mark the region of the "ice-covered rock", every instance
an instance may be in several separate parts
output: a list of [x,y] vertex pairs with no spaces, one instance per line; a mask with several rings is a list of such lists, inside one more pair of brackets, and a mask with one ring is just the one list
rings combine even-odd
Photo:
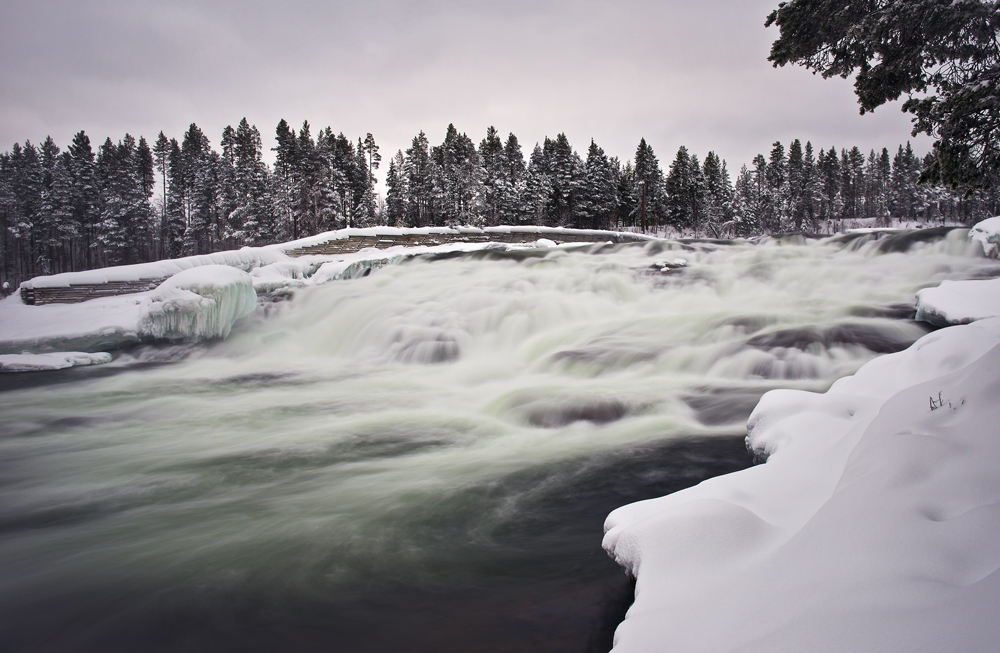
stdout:
[[234,323],[254,311],[257,297],[252,280],[249,274],[235,268],[222,265],[208,265],[183,271],[167,279],[150,294],[150,302],[139,326],[140,333],[159,339],[173,339],[191,341],[221,337],[227,337]]
[[1000,279],[982,280],[943,281],[939,286],[920,290],[917,294],[916,309],[916,319],[940,326],[963,324],[987,318],[1000,316]]
[[973,226],[969,232],[969,238],[981,244],[985,255],[996,258],[1000,252],[1000,217],[993,217],[982,221]]
[[35,354],[27,353],[0,355],[0,372],[15,372],[55,370],[78,366],[96,365],[110,362],[112,358],[110,354],[103,352],[92,353],[80,352],[56,352],[41,354]]
[[616,509],[606,520],[604,548],[636,578],[635,602],[615,634],[615,651],[889,651],[994,650],[1000,634],[1000,508],[1000,441],[995,430],[1000,416],[1000,319],[987,319],[930,333],[905,351],[875,359],[822,394],[782,389],[765,394],[748,422],[748,446],[768,459],[765,465],[709,480],[688,490]]

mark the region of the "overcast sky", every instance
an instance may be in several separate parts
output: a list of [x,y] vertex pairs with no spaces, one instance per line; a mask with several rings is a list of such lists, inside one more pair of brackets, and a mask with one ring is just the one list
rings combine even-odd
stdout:
[[[711,149],[727,160],[733,173],[776,140],[802,139],[823,147],[891,148],[910,139],[910,122],[897,103],[860,117],[849,80],[823,80],[798,67],[773,68],[765,59],[778,30],[762,26],[777,0],[375,0],[195,1],[0,0],[0,150],[27,139],[37,143],[51,134],[62,147],[82,128],[97,145],[108,136],[117,141],[127,132],[153,141],[160,130],[179,140],[190,122],[197,122],[217,148],[222,128],[245,117],[262,131],[265,150],[273,146],[274,127],[281,117],[297,128],[307,119],[315,131],[328,125],[354,139],[371,131],[386,159],[424,129],[433,144],[442,140],[449,121],[478,143],[489,126],[518,135],[527,156],[535,142],[563,131],[582,155],[592,138],[610,154],[631,159],[641,136],[646,138],[666,169],[681,144],[702,158]],[[919,152],[928,151],[926,138],[913,141]]]

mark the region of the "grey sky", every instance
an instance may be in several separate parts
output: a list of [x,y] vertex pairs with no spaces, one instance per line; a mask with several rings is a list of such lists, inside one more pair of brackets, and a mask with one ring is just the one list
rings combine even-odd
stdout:
[[[266,149],[273,146],[274,127],[281,117],[297,128],[307,118],[315,130],[327,126],[354,138],[372,131],[386,159],[423,128],[433,144],[441,141],[449,121],[479,143],[489,125],[518,136],[527,156],[535,142],[563,131],[582,154],[592,138],[610,154],[630,158],[641,136],[651,143],[666,170],[680,144],[702,157],[711,149],[727,160],[733,173],[776,140],[807,139],[819,146],[893,147],[909,139],[910,122],[897,103],[861,117],[848,80],[823,80],[799,68],[774,69],[765,59],[777,29],[762,26],[777,0],[532,0],[488,0],[220,1],[204,2],[0,0],[0,151],[25,138],[37,143],[50,133],[62,147],[82,128],[98,143],[128,133],[153,140],[160,130],[179,139],[190,122],[197,122],[217,147],[222,128],[245,117],[260,128]],[[927,139],[913,143],[926,152]]]

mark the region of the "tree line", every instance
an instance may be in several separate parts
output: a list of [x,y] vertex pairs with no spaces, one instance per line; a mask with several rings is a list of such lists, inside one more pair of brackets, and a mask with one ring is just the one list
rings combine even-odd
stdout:
[[81,130],[64,151],[49,137],[38,147],[27,141],[0,155],[0,274],[13,285],[31,276],[125,264],[280,242],[337,228],[385,225],[406,227],[513,224],[645,231],[725,238],[789,231],[831,231],[839,221],[861,218],[949,219],[970,222],[997,213],[997,189],[954,190],[934,181],[934,154],[920,158],[907,143],[891,156],[887,148],[865,154],[858,148],[817,150],[808,142],[775,143],[768,156],[759,155],[732,178],[725,161],[711,151],[702,160],[682,145],[665,172],[651,146],[642,138],[632,158],[621,161],[591,141],[582,156],[563,133],[535,145],[527,157],[513,132],[504,140],[492,126],[478,145],[450,124],[442,144],[432,146],[423,131],[388,161],[384,201],[374,190],[382,158],[372,134],[352,140],[328,127],[313,135],[308,121],[295,131],[282,119],[275,130],[275,165],[264,163],[260,131],[245,120],[224,128],[217,151],[194,123],[179,140],[160,134],[153,144],[126,134],[117,144],[109,138],[95,151],[88,136]]

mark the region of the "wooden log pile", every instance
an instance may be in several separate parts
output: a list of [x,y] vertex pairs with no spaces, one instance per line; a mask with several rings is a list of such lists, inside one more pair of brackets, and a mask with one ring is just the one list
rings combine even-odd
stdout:
[[143,292],[154,289],[168,277],[161,278],[136,280],[128,281],[113,281],[95,284],[75,284],[59,287],[45,287],[31,288],[22,286],[20,290],[22,301],[29,305],[41,305],[55,303],[77,303],[96,298]]
[[362,249],[371,248],[385,249],[394,246],[429,246],[460,242],[489,242],[516,243],[533,242],[541,238],[546,238],[558,242],[595,242],[599,240],[610,240],[614,242],[639,241],[642,237],[622,233],[608,232],[598,235],[586,232],[574,232],[522,231],[487,231],[480,233],[448,233],[361,235],[351,235],[345,238],[332,239],[323,243],[286,250],[286,254],[293,257],[308,255],[332,255],[357,252]]

